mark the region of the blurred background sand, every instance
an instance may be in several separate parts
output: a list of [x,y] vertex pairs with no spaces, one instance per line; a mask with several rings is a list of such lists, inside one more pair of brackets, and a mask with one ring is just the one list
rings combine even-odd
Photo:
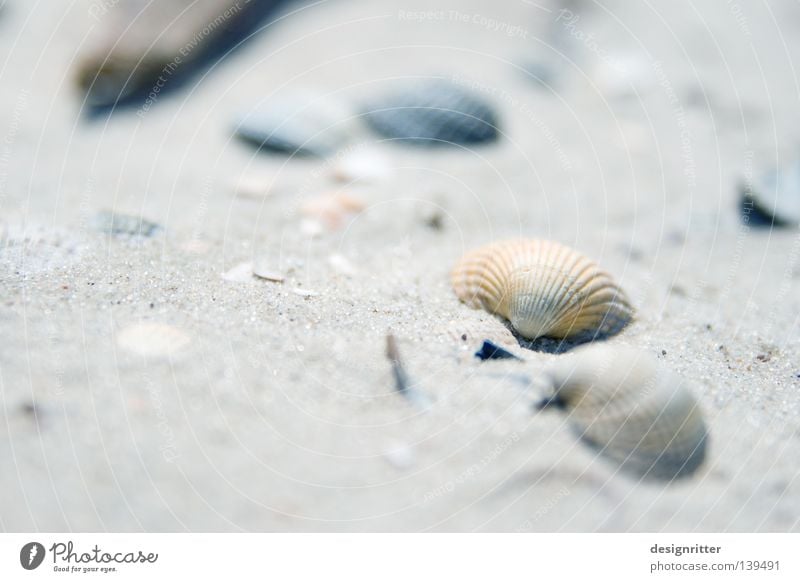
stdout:
[[[436,1],[423,7],[382,0],[341,0],[285,4],[271,25],[182,90],[160,97],[143,116],[131,108],[88,121],[73,80],[73,65],[90,35],[103,25],[88,1],[10,1],[0,10],[0,465],[0,528],[7,531],[228,531],[795,531],[800,529],[800,368],[798,338],[800,239],[796,230],[754,230],[739,223],[737,184],[762,170],[786,164],[797,155],[800,84],[793,64],[800,51],[800,8],[795,2],[671,2],[667,5],[621,2]],[[617,277],[638,308],[638,321],[613,341],[642,347],[694,382],[712,434],[709,460],[694,478],[669,485],[634,480],[580,444],[559,415],[530,412],[538,390],[528,382],[557,355],[518,348],[500,320],[459,304],[449,287],[448,272],[462,252],[492,240],[516,236],[552,237],[590,255]],[[472,87],[498,108],[503,135],[496,144],[472,149],[415,150],[362,137],[350,148],[376,152],[390,162],[391,176],[344,185],[333,178],[337,160],[290,159],[259,153],[231,138],[235,116],[271,94],[301,87],[356,104],[404,76],[442,76]],[[344,188],[364,201],[366,208],[338,229],[311,236],[303,229],[302,205],[323,192]],[[397,337],[410,375],[435,403],[423,412],[396,394],[383,340],[390,328]],[[92,227],[92,216],[105,209],[146,218],[164,227],[156,237],[134,240],[109,237]],[[148,354],[129,349],[124,332],[142,321],[172,326],[171,352],[154,342]],[[221,275],[255,258],[287,276],[283,284]],[[471,356],[485,337],[506,344],[526,360],[481,362]],[[256,177],[268,195],[236,195]]]

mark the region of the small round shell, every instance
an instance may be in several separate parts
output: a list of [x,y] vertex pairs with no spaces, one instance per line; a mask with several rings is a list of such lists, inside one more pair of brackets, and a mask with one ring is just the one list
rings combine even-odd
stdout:
[[692,474],[704,461],[708,439],[707,432],[699,406],[689,390],[687,381],[664,368],[649,354],[630,348],[617,348],[606,345],[593,345],[578,349],[561,360],[546,373],[553,394],[540,406],[561,408],[568,414],[570,422],[584,440],[618,463],[625,469],[642,476],[668,480]]
[[532,339],[545,336],[559,339],[614,334],[627,325],[633,317],[633,310],[626,296],[610,277],[591,260],[570,248],[552,241],[532,239],[523,239],[495,243],[469,253],[460,260],[452,272],[452,286],[459,299],[471,307],[484,309],[507,318],[515,330],[525,338]]

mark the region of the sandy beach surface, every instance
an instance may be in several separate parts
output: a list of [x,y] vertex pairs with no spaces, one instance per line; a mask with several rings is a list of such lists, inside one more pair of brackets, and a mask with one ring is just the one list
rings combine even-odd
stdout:
[[[5,1],[0,12],[0,527],[4,531],[797,531],[800,527],[800,346],[800,237],[797,229],[753,229],[738,216],[739,185],[772,167],[788,165],[799,153],[800,85],[794,63],[800,51],[800,7],[794,2],[678,1],[666,3],[441,0],[413,5],[385,0],[335,0],[286,4],[271,25],[181,90],[160,96],[146,111],[133,107],[89,121],[74,82],[74,64],[106,17],[92,1]],[[708,459],[695,476],[669,484],[635,479],[582,444],[560,414],[534,412],[542,369],[564,354],[522,348],[500,319],[460,304],[450,288],[449,271],[463,252],[495,240],[521,236],[554,239],[583,251],[616,277],[637,308],[636,322],[609,342],[640,347],[692,382],[711,434]],[[476,91],[497,109],[502,134],[496,143],[468,148],[410,149],[361,132],[327,160],[260,153],[232,137],[237,116],[273,94],[300,89],[356,106],[410,77],[443,77]],[[162,227],[150,237],[109,236],[96,227],[96,214],[106,210],[144,218]],[[419,399],[398,395],[384,346],[392,331]],[[308,205],[331,191],[344,193],[357,209],[310,223]],[[472,356],[485,338],[504,346],[525,360],[480,361]],[[367,157],[383,169],[375,175],[342,175],[343,160]],[[245,263],[283,275],[283,283],[251,277]]]

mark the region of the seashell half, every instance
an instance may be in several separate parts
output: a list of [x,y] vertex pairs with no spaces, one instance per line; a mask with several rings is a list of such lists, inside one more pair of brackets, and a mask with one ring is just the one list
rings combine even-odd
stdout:
[[607,274],[588,258],[568,247],[553,241],[534,239],[521,239],[495,243],[468,253],[457,263],[451,275],[453,289],[460,300],[473,308],[480,308],[505,317],[519,334],[526,338],[550,337],[560,339],[615,334],[632,320],[634,311],[624,293]]
[[800,223],[800,159],[783,169],[775,169],[763,174],[753,184],[747,184],[743,187],[740,208],[742,221],[746,224],[758,227],[797,227]]
[[664,368],[650,355],[632,348],[620,348],[607,345],[593,345],[577,349],[562,359],[545,373],[553,394],[539,408],[555,407],[564,410],[583,440],[596,448],[604,455],[620,464],[623,469],[644,477],[667,480],[688,476],[695,472],[705,460],[708,437],[702,414],[686,380]]
[[431,147],[488,143],[498,139],[498,116],[493,106],[476,94],[457,83],[438,78],[427,78],[400,85],[394,92],[372,100],[362,107],[362,114],[368,126],[377,133],[385,138],[408,145]]
[[158,2],[143,0],[110,0],[92,3],[88,15],[101,24],[95,28],[98,35],[87,43],[88,49],[79,57],[75,78],[77,85],[86,95],[87,104],[94,106],[110,106],[134,95],[148,98],[140,111],[145,111],[156,101],[173,78],[204,61],[212,60],[215,53],[224,54],[234,37],[245,37],[248,23],[257,22],[263,2],[243,2],[239,0],[173,0]]

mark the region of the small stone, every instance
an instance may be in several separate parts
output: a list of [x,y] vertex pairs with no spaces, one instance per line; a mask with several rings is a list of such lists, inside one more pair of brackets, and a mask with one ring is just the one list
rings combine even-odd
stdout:
[[383,453],[383,457],[395,468],[399,470],[406,470],[414,466],[416,462],[416,457],[412,448],[405,443],[399,442],[394,442]]

